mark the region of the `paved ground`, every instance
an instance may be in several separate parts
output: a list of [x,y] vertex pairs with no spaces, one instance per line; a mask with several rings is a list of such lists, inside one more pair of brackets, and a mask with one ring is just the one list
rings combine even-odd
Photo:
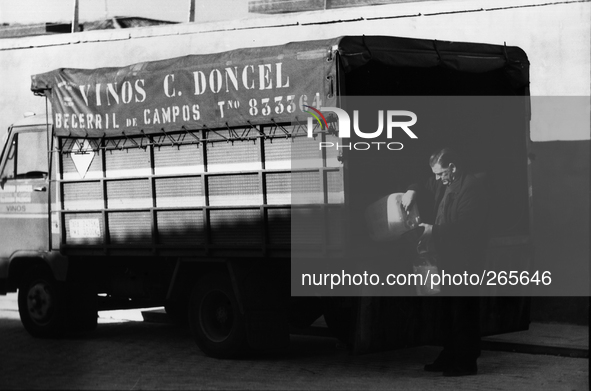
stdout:
[[338,347],[334,339],[305,336],[292,336],[290,350],[281,353],[265,354],[249,359],[227,361],[208,358],[201,353],[191,339],[187,329],[167,324],[141,322],[140,312],[103,312],[96,332],[87,335],[56,340],[40,340],[30,337],[21,326],[12,296],[0,298],[0,341],[3,353],[0,359],[0,389],[352,389],[449,390],[589,390],[588,359],[491,351],[484,351],[479,363],[479,376],[448,378],[424,372],[421,367],[438,353],[438,347],[424,347],[399,350],[393,352],[355,356]]

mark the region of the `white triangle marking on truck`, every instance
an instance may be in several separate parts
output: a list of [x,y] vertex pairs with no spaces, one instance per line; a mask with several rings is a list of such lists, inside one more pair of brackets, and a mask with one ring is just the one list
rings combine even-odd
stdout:
[[87,173],[90,166],[94,157],[95,153],[91,148],[87,139],[82,141],[78,140],[72,150],[71,157],[78,172],[82,179]]

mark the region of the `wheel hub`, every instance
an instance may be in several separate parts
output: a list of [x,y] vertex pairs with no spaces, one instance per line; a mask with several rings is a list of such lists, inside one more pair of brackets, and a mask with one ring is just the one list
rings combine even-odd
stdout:
[[216,318],[219,323],[223,324],[227,322],[228,320],[228,312],[226,307],[218,307],[216,311]]
[[200,321],[201,329],[210,341],[221,342],[227,339],[231,333],[234,325],[234,319],[232,305],[228,298],[223,292],[217,291],[213,291],[204,297],[201,305],[200,314]]
[[48,287],[42,283],[37,283],[30,288],[27,297],[28,310],[31,318],[37,322],[43,322],[48,318],[51,312],[52,304],[52,299]]

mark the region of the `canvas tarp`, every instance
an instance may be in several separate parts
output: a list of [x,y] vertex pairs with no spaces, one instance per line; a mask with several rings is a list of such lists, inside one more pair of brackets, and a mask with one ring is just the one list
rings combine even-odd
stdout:
[[529,64],[525,54],[520,48],[495,45],[447,42],[404,38],[374,36],[362,37],[349,36],[325,40],[297,42],[279,46],[242,49],[216,54],[187,56],[165,60],[140,63],[124,67],[91,69],[60,69],[32,76],[32,91],[47,95],[51,100],[55,130],[58,136],[85,137],[112,137],[151,134],[188,129],[211,129],[306,120],[310,106],[317,108],[337,105],[337,76],[346,78],[346,73],[371,61],[378,61],[389,66],[412,67],[444,67],[464,72],[486,72],[502,69],[516,89],[527,89]]

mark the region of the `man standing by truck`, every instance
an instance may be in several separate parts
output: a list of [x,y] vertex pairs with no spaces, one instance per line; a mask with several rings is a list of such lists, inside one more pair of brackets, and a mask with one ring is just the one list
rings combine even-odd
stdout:
[[[435,224],[421,224],[425,229],[421,239],[432,243],[439,257],[439,270],[448,274],[463,274],[477,269],[483,263],[487,237],[487,207],[486,194],[482,179],[466,172],[463,162],[458,154],[450,148],[444,148],[431,155],[429,162],[434,175],[425,184],[412,184],[401,200],[403,205],[407,210],[415,201],[418,193],[427,193],[435,197]],[[431,372],[442,371],[444,376],[454,376],[475,375],[477,371],[477,359],[480,354],[480,339],[478,286],[455,286],[451,283],[441,287],[441,294],[446,297],[439,297],[441,308],[441,335],[444,349],[433,363],[425,365],[425,370]]]

